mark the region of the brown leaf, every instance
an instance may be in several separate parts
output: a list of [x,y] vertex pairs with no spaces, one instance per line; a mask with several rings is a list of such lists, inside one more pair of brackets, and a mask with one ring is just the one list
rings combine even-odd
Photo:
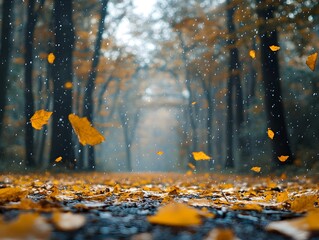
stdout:
[[313,71],[315,71],[316,63],[318,55],[317,51],[316,53],[314,53],[308,56],[308,57],[306,61],[307,66]]

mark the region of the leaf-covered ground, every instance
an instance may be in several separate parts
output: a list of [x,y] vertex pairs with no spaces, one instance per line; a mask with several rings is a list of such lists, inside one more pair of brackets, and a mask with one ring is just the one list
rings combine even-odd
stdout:
[[105,173],[56,174],[45,173],[30,175],[0,175],[0,203],[1,207],[0,234],[0,239],[141,239],[280,239],[315,239],[319,229],[319,213],[318,209],[319,193],[317,181],[302,176],[289,179],[284,175],[280,177],[241,176],[208,174],[144,173],[123,173],[119,174]]

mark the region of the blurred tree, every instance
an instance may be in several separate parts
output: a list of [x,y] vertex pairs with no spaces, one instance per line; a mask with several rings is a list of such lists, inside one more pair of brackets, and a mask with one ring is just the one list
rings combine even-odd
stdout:
[[1,56],[0,63],[0,120],[0,142],[2,139],[3,124],[4,118],[5,108],[7,101],[7,93],[8,85],[9,81],[8,80],[10,57],[12,46],[12,40],[13,28],[14,24],[12,24],[13,20],[13,14],[14,0],[7,0],[3,2],[2,9],[1,33],[0,56]]
[[74,46],[75,37],[72,16],[72,1],[55,0],[53,9],[55,41],[54,50],[55,60],[53,64],[53,84],[54,88],[53,105],[52,128],[51,148],[50,157],[50,161],[54,162],[57,157],[62,156],[65,161],[63,161],[67,168],[73,169],[75,166],[75,161],[74,148],[72,140],[72,128],[67,117],[72,111],[72,88],[67,87],[66,83],[72,83],[73,77],[72,55]]
[[34,41],[34,36],[35,28],[38,18],[39,12],[42,7],[44,3],[44,0],[41,0],[36,9],[36,0],[29,0],[27,7],[27,21],[25,31],[25,45],[24,43],[25,51],[25,64],[24,66],[25,72],[25,119],[26,123],[25,128],[25,142],[26,164],[27,167],[35,167],[34,140],[33,127],[31,126],[30,119],[34,112],[34,107],[33,86],[32,81],[33,83],[33,71],[34,61],[33,57]]
[[[273,162],[275,166],[288,164],[293,162],[293,157],[288,139],[287,128],[285,119],[285,115],[282,98],[282,94],[280,82],[280,70],[277,53],[270,50],[269,46],[273,45],[278,46],[278,36],[276,26],[270,27],[269,28],[268,23],[273,21],[276,8],[275,4],[268,4],[263,1],[257,0],[257,12],[260,19],[259,31],[260,43],[261,57],[260,59],[262,67],[262,80],[264,85],[265,97],[265,104],[267,120],[267,126],[276,134],[272,142],[272,146]],[[277,160],[280,155],[290,156],[287,161],[283,163]]]

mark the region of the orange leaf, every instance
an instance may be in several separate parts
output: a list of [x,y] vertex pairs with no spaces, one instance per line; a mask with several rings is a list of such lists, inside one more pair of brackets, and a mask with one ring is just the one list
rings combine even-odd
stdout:
[[183,227],[202,224],[201,223],[201,219],[199,214],[197,210],[185,204],[181,203],[171,203],[167,205],[160,208],[159,208],[158,212],[154,216],[150,216],[147,218],[150,223],[157,224],[172,226],[178,226]]
[[188,167],[189,167],[194,170],[196,168],[192,163],[188,163]]
[[164,154],[164,152],[163,151],[159,151],[158,150],[157,155],[161,155],[160,156]]
[[73,87],[73,83],[69,81],[65,83],[64,86],[65,89],[71,89]]
[[289,157],[290,156],[286,156],[282,155],[277,158],[282,162],[285,162]]
[[267,133],[269,138],[272,139],[273,139],[275,134],[274,133],[270,128],[268,128]]
[[55,162],[59,162],[62,161],[62,157],[61,156],[57,158],[56,157]]
[[270,51],[275,51],[273,52],[280,50],[280,47],[278,46],[272,45],[268,47],[272,50]]
[[249,56],[253,59],[257,58],[256,57],[256,53],[255,50],[250,50],[249,52]]
[[53,64],[55,59],[55,55],[53,53],[49,53],[47,59],[50,64]]
[[91,124],[86,117],[81,118],[74,114],[70,114],[68,117],[71,124],[73,128],[79,139],[79,142],[83,145],[87,145],[85,144],[92,145],[90,146],[96,145],[104,141],[105,139],[95,128],[91,126]]
[[306,63],[309,68],[313,71],[315,70],[317,58],[318,57],[318,53],[317,52],[313,54],[312,54],[307,57]]
[[201,152],[194,152],[192,153],[193,157],[196,161],[203,160],[209,160],[212,158],[204,153],[205,152],[199,151]]
[[198,103],[197,102],[195,101],[190,104],[194,105]]
[[288,192],[286,191],[282,192],[279,192],[277,195],[277,202],[282,203],[280,202],[284,202],[289,199]]
[[206,240],[235,240],[237,239],[233,231],[234,230],[229,229],[215,228],[210,231],[209,230],[207,237],[203,239]]
[[261,167],[252,167],[251,170],[258,173],[261,171]]
[[44,125],[48,123],[48,121],[52,114],[52,112],[49,112],[42,109],[35,112],[33,116],[32,116],[30,120],[31,122],[32,127],[38,130],[41,130],[43,126]]

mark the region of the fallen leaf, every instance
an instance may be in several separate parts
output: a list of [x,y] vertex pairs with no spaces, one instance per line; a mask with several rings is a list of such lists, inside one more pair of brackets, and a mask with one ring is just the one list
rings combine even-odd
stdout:
[[282,192],[280,192],[277,194],[277,198],[276,199],[278,203],[281,203],[287,201],[289,199],[288,192],[286,191]]
[[251,170],[258,173],[261,171],[261,167],[252,167]]
[[232,210],[243,210],[258,211],[262,211],[263,209],[263,207],[258,204],[252,204],[254,203],[248,204],[242,204],[238,203],[240,204],[236,204],[231,207]]
[[21,213],[18,218],[12,221],[7,223],[3,221],[0,221],[0,239],[49,239],[51,232],[51,226],[47,223],[45,218],[38,215],[38,213]]
[[150,216],[147,218],[150,223],[157,224],[172,226],[178,226],[183,227],[202,224],[201,223],[201,218],[197,210],[185,204],[181,203],[175,203],[175,202],[159,208],[158,212],[153,216]]
[[249,52],[249,56],[253,59],[257,58],[256,57],[256,53],[255,50],[250,50]]
[[18,201],[26,196],[27,192],[18,187],[8,187],[6,188],[0,188],[0,205],[1,203],[10,202],[14,202]]
[[50,64],[53,64],[55,59],[55,55],[53,53],[49,53],[47,59]]
[[274,133],[270,128],[268,128],[267,133],[269,138],[272,139],[273,139],[275,134]]
[[105,139],[91,124],[86,117],[81,118],[74,114],[70,114],[68,117],[71,124],[75,132],[78,137],[79,141],[82,145],[87,145],[85,144],[92,145],[90,146],[96,145],[104,141]]
[[69,212],[68,213],[54,212],[52,215],[52,221],[55,226],[58,230],[65,231],[73,231],[78,229],[84,226],[85,225],[86,219],[83,215],[78,214],[74,214]]
[[315,209],[318,202],[319,196],[316,194],[307,194],[299,196],[298,196],[290,202],[290,210],[296,212],[304,212]]
[[280,50],[280,47],[278,46],[272,45],[268,47],[272,50],[270,51],[275,51],[273,52]]
[[232,229],[230,229],[224,228],[226,229],[218,228],[214,228],[213,230],[209,231],[207,236],[203,239],[206,240],[237,240],[237,239]]
[[195,170],[196,167],[194,167],[196,166],[191,163],[188,163],[188,167],[192,169],[193,170]]
[[268,231],[274,231],[278,232],[295,240],[304,240],[309,239],[310,236],[312,232],[316,232],[319,231],[319,213],[318,208],[317,210],[311,211],[304,217],[302,217],[290,220],[278,221],[272,222],[267,225],[265,229]]
[[277,158],[282,162],[285,162],[289,157],[290,156],[286,156],[282,155]]
[[62,157],[61,156],[57,158],[56,157],[55,162],[59,162],[62,161]]
[[212,158],[204,153],[205,152],[199,151],[201,152],[194,152],[192,153],[193,157],[196,161],[203,160],[209,160]]
[[158,155],[160,156],[164,154],[164,152],[162,151],[158,151],[157,154]]
[[41,130],[44,124],[45,125],[46,125],[53,112],[46,111],[42,109],[37,111],[33,115],[30,120],[31,122],[32,127],[38,130]]
[[65,83],[64,86],[65,89],[72,89],[73,85],[73,83],[69,81]]
[[316,53],[312,54],[307,57],[306,63],[309,68],[313,71],[315,71],[316,63],[318,55],[317,51]]

